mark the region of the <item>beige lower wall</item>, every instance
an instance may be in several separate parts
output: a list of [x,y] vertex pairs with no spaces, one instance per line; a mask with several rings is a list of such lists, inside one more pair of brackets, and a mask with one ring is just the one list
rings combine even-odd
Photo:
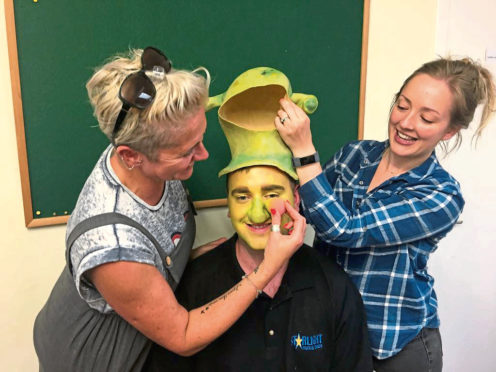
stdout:
[[[0,87],[0,110],[2,114],[0,144],[2,151],[0,170],[4,173],[0,196],[0,246],[3,252],[0,273],[1,312],[0,323],[0,370],[12,372],[37,371],[37,362],[32,343],[32,327],[34,318],[46,299],[64,263],[64,240],[65,226],[46,227],[29,230],[24,227],[24,223],[10,83],[3,3],[0,7]],[[392,96],[408,73],[422,62],[433,57],[435,34],[436,0],[371,0],[368,70],[365,121],[365,138],[383,139],[386,135],[387,113]],[[198,242],[206,242],[220,235],[227,235],[231,232],[224,207],[200,212]],[[216,220],[222,220],[222,224],[211,224]]]

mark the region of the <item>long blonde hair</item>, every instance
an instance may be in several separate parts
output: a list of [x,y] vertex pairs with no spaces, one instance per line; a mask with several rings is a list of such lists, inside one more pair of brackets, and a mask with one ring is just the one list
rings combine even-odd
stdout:
[[[127,114],[121,128],[114,139],[115,144],[125,144],[142,153],[152,160],[156,160],[157,149],[171,146],[176,132],[181,129],[183,121],[197,112],[201,107],[205,107],[208,100],[208,89],[210,82],[209,72],[203,66],[192,71],[171,69],[162,79],[148,75],[156,87],[156,96],[151,105],[142,110],[132,107]],[[142,49],[131,49],[127,55],[117,55],[111,58],[109,62],[98,68],[86,84],[89,99],[102,132],[111,140],[112,132],[118,115],[122,106],[122,102],[118,96],[120,87],[123,81],[128,75],[141,70],[141,59]],[[205,77],[197,72],[205,72]]]

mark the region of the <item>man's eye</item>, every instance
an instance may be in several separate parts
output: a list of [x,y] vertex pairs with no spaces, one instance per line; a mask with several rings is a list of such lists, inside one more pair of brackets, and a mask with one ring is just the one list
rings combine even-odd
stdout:
[[236,200],[241,202],[244,201],[248,200],[248,197],[245,195],[237,195],[236,198]]
[[278,198],[279,196],[279,194],[275,193],[269,193],[271,194],[266,194],[266,198]]

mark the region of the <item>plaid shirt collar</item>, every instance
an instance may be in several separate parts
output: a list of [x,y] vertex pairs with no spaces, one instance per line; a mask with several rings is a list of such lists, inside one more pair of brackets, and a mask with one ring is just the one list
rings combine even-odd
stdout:
[[[420,181],[431,176],[436,168],[441,166],[437,158],[435,151],[433,151],[429,157],[420,165],[393,178],[397,180],[403,180],[407,182],[412,182],[412,180]],[[376,142],[369,144],[369,147],[364,154],[364,158],[368,164],[365,166],[375,170],[378,165],[384,153],[389,147],[389,140],[384,140],[386,141],[378,143]]]

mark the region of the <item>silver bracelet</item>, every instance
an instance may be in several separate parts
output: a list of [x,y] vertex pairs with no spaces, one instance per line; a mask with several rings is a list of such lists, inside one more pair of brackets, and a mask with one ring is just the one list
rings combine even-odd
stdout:
[[246,274],[242,276],[242,279],[247,279],[247,280],[255,289],[257,293],[256,298],[257,298],[262,294],[262,290],[258,289],[257,287],[251,280],[248,276],[250,274]]

